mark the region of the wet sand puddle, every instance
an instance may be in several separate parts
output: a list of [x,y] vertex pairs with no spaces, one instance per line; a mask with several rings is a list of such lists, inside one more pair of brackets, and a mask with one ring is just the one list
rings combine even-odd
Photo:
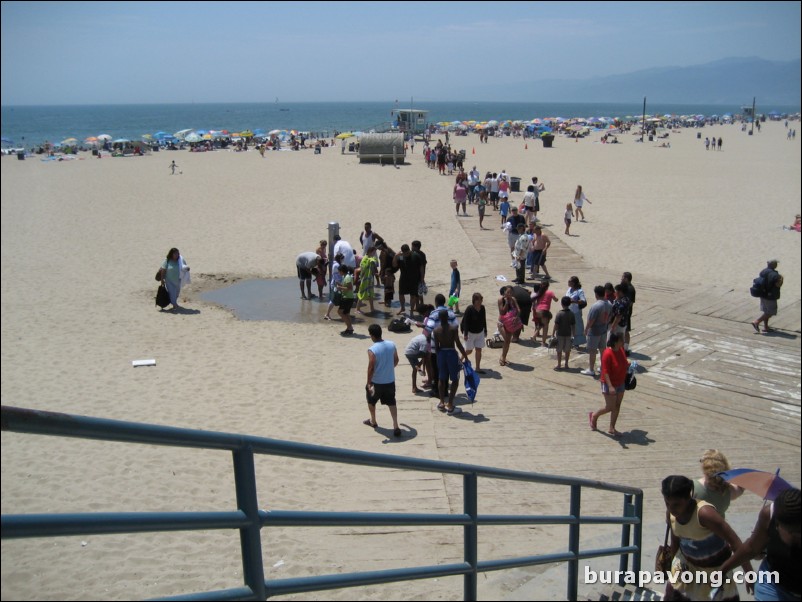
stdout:
[[[262,320],[298,323],[316,323],[322,321],[328,305],[328,297],[325,291],[323,299],[302,300],[297,279],[260,279],[246,280],[215,290],[199,294],[201,300],[219,305],[231,310],[238,319],[258,321]],[[387,308],[373,300],[376,310],[372,315],[358,316],[353,309],[351,313],[354,322],[377,323],[385,327],[388,319],[393,318],[398,308]],[[333,319],[338,320],[335,307],[331,314]],[[317,288],[313,283],[313,290],[316,294]],[[368,311],[365,306],[362,311]]]

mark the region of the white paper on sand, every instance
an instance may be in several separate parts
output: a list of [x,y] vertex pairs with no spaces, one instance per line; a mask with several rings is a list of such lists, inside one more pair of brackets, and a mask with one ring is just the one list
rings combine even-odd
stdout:
[[142,360],[136,360],[132,361],[132,366],[134,367],[149,366],[155,366],[156,364],[156,360],[154,359],[146,359]]
[[507,280],[507,278],[503,275],[497,275],[496,278],[497,281],[506,282]]

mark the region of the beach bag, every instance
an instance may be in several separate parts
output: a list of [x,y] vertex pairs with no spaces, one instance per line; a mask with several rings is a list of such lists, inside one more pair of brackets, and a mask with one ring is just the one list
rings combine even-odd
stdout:
[[634,390],[637,385],[637,381],[635,375],[638,370],[638,362],[634,361],[628,366],[627,373],[625,379],[625,390]]
[[170,304],[170,298],[169,293],[165,285],[163,284],[158,288],[155,300],[156,305],[163,309]]
[[464,380],[466,393],[473,403],[474,402],[480,380],[479,376],[473,368],[470,361],[464,361],[463,366]]
[[402,333],[410,332],[411,328],[405,319],[395,318],[390,323],[388,326],[388,330],[391,332]]
[[766,281],[765,277],[761,275],[754,279],[751,287],[750,288],[750,294],[752,297],[759,298],[765,296],[766,292]]
[[655,559],[655,568],[654,570],[655,574],[661,574],[665,577],[667,577],[671,569],[672,561],[673,559],[670,554],[670,549],[668,543],[670,528],[667,522],[664,543],[658,547]]
[[516,310],[512,310],[501,315],[499,319],[505,329],[509,333],[513,333],[517,332],[523,328],[522,322]]
[[160,269],[156,271],[155,280],[157,281],[161,281],[161,269]]
[[503,347],[503,337],[499,334],[495,334],[494,337],[486,339],[486,347],[494,349]]

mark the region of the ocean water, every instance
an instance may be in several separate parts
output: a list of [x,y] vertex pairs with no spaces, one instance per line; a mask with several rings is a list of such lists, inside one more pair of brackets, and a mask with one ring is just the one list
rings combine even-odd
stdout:
[[[140,139],[142,135],[163,131],[171,133],[184,129],[226,129],[232,132],[248,129],[292,129],[322,133],[329,137],[334,131],[367,130],[389,125],[393,108],[411,108],[409,103],[377,102],[283,103],[266,103],[40,106],[2,106],[0,128],[3,138],[19,146],[31,147],[45,141],[58,142],[70,137],[82,140],[87,137],[108,134],[115,138]],[[429,122],[473,120],[528,120],[547,117],[613,117],[640,116],[643,110],[642,99],[636,99],[631,103],[508,103],[486,102],[415,102],[414,108],[429,110]],[[742,107],[727,105],[681,105],[656,103],[647,105],[647,114],[718,115],[739,113]],[[758,108],[758,113],[778,112],[783,113],[799,112],[799,107],[767,106]]]

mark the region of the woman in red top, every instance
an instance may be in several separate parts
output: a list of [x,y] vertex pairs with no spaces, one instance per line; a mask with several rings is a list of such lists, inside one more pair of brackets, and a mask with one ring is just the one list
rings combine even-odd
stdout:
[[607,433],[617,438],[623,435],[615,429],[625,391],[625,382],[629,363],[626,357],[622,337],[614,332],[609,338],[607,347],[602,354],[601,365],[601,384],[602,392],[605,402],[605,407],[589,414],[590,428],[597,431],[597,422],[599,417],[607,413],[611,413],[610,426]]
[[557,300],[556,295],[548,289],[550,285],[548,279],[541,282],[540,287],[537,292],[532,295],[532,302],[535,307],[535,321],[536,327],[535,332],[531,340],[537,343],[538,332],[542,330],[542,345],[546,347],[547,343],[548,326],[552,316],[550,309],[552,301]]

